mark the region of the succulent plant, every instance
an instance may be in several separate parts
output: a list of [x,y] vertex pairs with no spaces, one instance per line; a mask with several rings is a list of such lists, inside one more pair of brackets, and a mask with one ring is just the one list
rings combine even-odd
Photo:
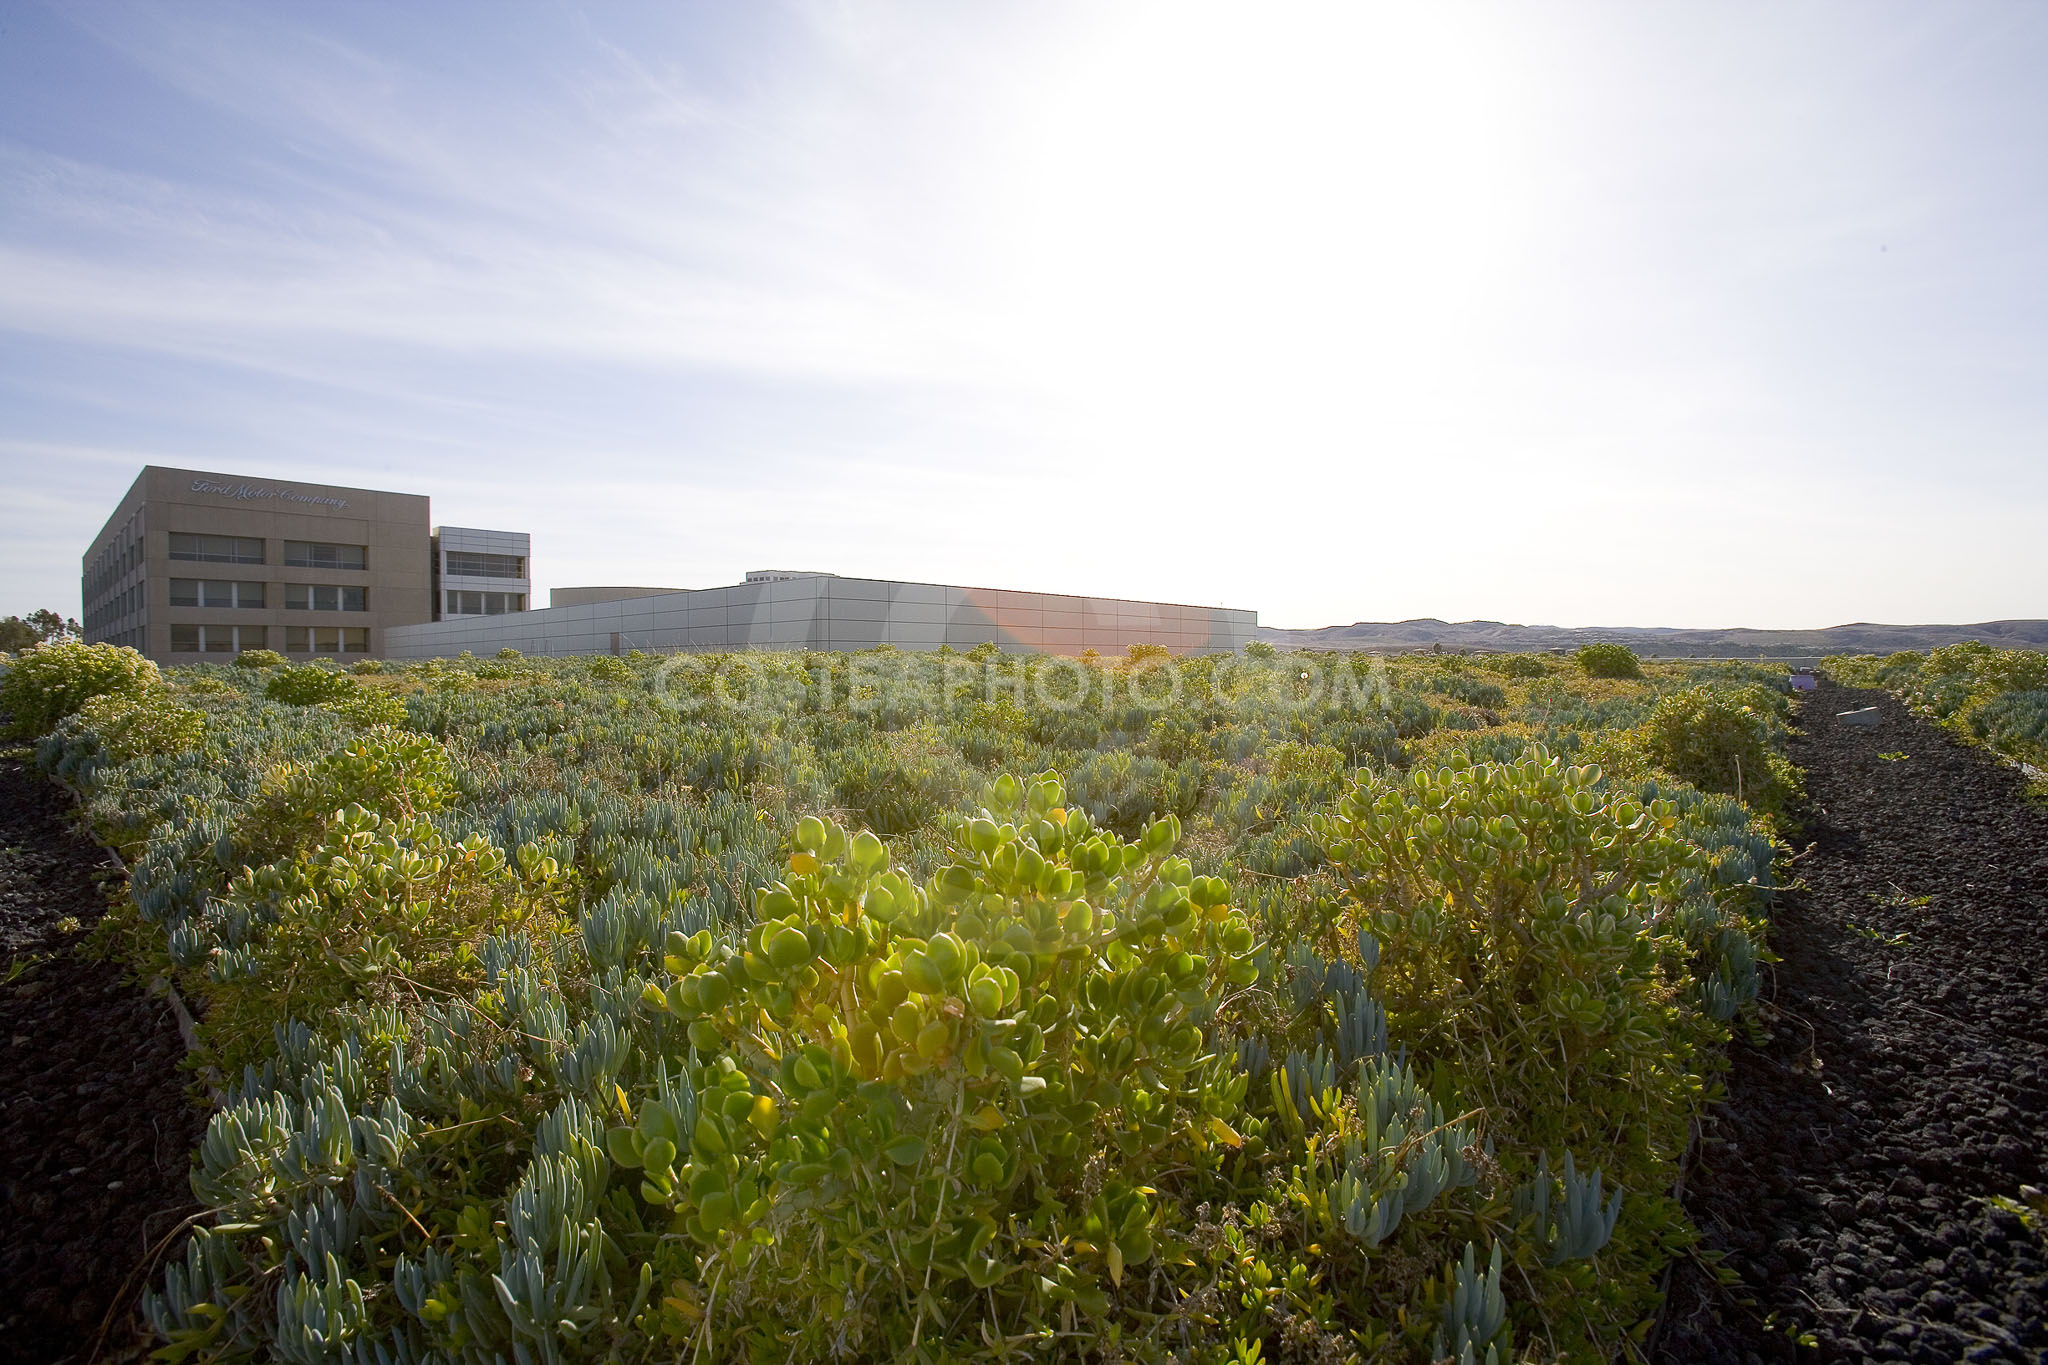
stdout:
[[1501,1244],[1494,1242],[1486,1271],[1479,1271],[1474,1244],[1467,1242],[1462,1261],[1446,1268],[1444,1275],[1444,1301],[1441,1326],[1433,1352],[1433,1358],[1494,1362],[1513,1358],[1506,1303],[1501,1290],[1502,1260]]
[[[205,1002],[203,1035],[228,1093],[194,1156],[193,1189],[210,1211],[148,1300],[168,1358],[455,1362],[1045,1353],[1083,1332],[1143,1360],[1276,1354],[1308,1340],[1382,1355],[1443,1327],[1443,1354],[1476,1362],[1510,1356],[1498,1275],[1472,1255],[1427,1292],[1374,1266],[1454,1259],[1450,1231],[1497,1218],[1490,1182],[1545,1148],[1575,1150],[1632,1186],[1668,1177],[1664,1121],[1697,1101],[1683,1086],[1756,961],[1741,909],[1767,892],[1773,847],[1734,800],[1503,747],[1495,761],[1429,759],[1434,664],[1374,666],[1332,657],[1178,662],[1183,705],[1166,713],[1131,698],[1131,672],[1018,658],[812,654],[727,660],[743,709],[675,705],[643,661],[460,660],[391,666],[329,707],[258,696],[268,671],[174,670],[163,686],[202,722],[192,745],[113,748],[114,704],[66,720],[38,745],[38,760],[80,788],[93,824],[128,857],[137,919],[162,931],[149,963]],[[1605,1244],[1621,1204],[1569,1162],[1517,1204],[1536,1258]],[[897,837],[847,824],[850,773],[941,776]],[[1645,1273],[1624,1257],[1588,1266],[1584,1353],[1611,1346]],[[1551,681],[1567,723],[1611,728],[1641,718],[1652,690]],[[979,764],[1068,768],[983,784]]]
[[1603,1202],[1602,1175],[1596,1168],[1589,1176],[1579,1176],[1572,1153],[1566,1151],[1562,1171],[1553,1176],[1546,1154],[1540,1157],[1538,1167],[1530,1182],[1516,1190],[1515,1205],[1518,1218],[1530,1220],[1534,1240],[1549,1266],[1593,1256],[1609,1242],[1620,1213],[1622,1196],[1619,1190]]

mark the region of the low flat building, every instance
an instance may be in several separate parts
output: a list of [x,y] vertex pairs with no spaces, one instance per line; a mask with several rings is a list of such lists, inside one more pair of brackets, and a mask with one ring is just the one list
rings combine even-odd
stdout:
[[452,620],[393,629],[386,636],[386,653],[393,658],[451,657],[466,651],[484,656],[509,647],[534,656],[757,649],[866,650],[885,644],[907,650],[963,649],[990,642],[1008,651],[1076,655],[1087,649],[1120,654],[1134,644],[1156,644],[1176,654],[1238,651],[1257,636],[1256,611],[1135,600],[842,577],[819,573],[756,571],[743,584],[697,590],[634,588],[556,589],[550,607],[510,617]]
[[[85,639],[134,647],[158,663],[195,663],[262,648],[302,657],[381,657],[389,629],[434,621],[448,591],[458,593],[457,609],[472,605],[469,592],[495,593],[499,611],[513,597],[523,609],[531,592],[525,534],[431,527],[430,500],[422,495],[151,466],[144,468],[83,556],[81,588]],[[444,554],[484,553],[481,575],[451,574],[442,585]],[[489,613],[488,598],[477,596],[478,615]]]

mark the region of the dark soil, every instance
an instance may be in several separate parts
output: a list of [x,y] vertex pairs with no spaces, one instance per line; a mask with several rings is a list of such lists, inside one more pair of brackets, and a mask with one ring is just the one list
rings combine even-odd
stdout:
[[[1671,1364],[1800,1360],[2048,1362],[2048,1215],[2020,1216],[1989,1201],[2048,1183],[2048,816],[2026,802],[2022,776],[1915,718],[1888,696],[1824,685],[1806,700],[1791,755],[1808,772],[1804,840],[1815,846],[1795,865],[1805,888],[1780,897],[1772,931],[1775,966],[1761,1040],[1735,1045],[1726,1101],[1708,1125],[1685,1201],[1732,1282],[1719,1284],[1699,1263],[1682,1263],[1675,1277],[1658,1355]],[[1835,713],[1872,704],[1881,709],[1877,728],[1846,727]]]
[[102,1360],[140,1359],[143,1325],[137,1307],[153,1252],[196,1206],[188,1182],[189,1157],[203,1131],[206,1116],[189,1101],[183,1042],[171,1011],[111,965],[79,954],[79,941],[106,910],[103,879],[113,874],[105,854],[74,826],[71,804],[60,790],[17,761],[0,759],[0,978],[26,962],[20,975],[0,986],[0,1311],[0,1362],[85,1362],[98,1349]]

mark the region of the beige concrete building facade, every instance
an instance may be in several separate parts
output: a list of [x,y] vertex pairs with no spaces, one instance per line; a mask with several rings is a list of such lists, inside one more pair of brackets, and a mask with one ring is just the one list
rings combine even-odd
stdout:
[[160,664],[221,660],[246,649],[267,648],[296,657],[381,657],[386,629],[434,619],[430,499],[422,495],[274,480],[153,466],[143,469],[83,558],[83,621],[87,640],[133,646]]

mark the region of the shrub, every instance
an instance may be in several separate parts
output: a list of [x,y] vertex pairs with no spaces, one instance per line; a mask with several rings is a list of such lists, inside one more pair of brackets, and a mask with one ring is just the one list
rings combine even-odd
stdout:
[[375,659],[363,659],[357,661],[349,666],[349,673],[360,675],[372,675],[384,673],[385,669],[383,661]]
[[1542,656],[1527,654],[1508,654],[1483,657],[1479,662],[1482,667],[1508,678],[1533,678],[1547,676],[1552,670]]
[[1276,783],[1304,780],[1315,783],[1325,782],[1337,777],[1345,766],[1343,753],[1330,744],[1304,744],[1294,741],[1286,741],[1267,749],[1262,764],[1267,775]]
[[1497,684],[1462,674],[1447,672],[1430,677],[1426,683],[1431,691],[1475,707],[1486,708],[1500,708],[1506,705],[1507,695],[1504,689]]
[[421,991],[437,997],[482,985],[485,970],[477,949],[494,934],[523,938],[547,950],[560,930],[573,879],[529,846],[516,861],[479,833],[456,841],[417,815],[381,816],[354,802],[338,811],[304,855],[270,866],[244,869],[204,911],[218,945],[207,963],[209,1009],[202,1036],[215,1061],[231,1074],[263,1057],[281,1020],[322,1018],[347,1006],[418,999]]
[[1252,659],[1269,660],[1275,658],[1277,654],[1276,647],[1269,642],[1261,640],[1253,640],[1245,646],[1245,654]]
[[966,798],[975,785],[963,765],[941,746],[932,743],[930,732],[922,728],[876,742],[865,743],[842,755],[835,789],[838,802],[878,834],[891,838],[925,827]]
[[520,651],[513,647],[507,646],[500,649],[495,657],[502,660],[516,660],[523,657]]
[[341,672],[313,665],[287,667],[269,680],[265,687],[265,695],[271,699],[292,705],[311,705],[335,700],[348,695],[360,686],[352,677]]
[[1493,1122],[1530,1145],[1604,1145],[1628,1130],[1664,1135],[1673,1115],[1694,1103],[1691,1045],[1707,1038],[1673,1026],[1668,1001],[1689,964],[1689,949],[1670,916],[1708,865],[1704,853],[1679,833],[1677,808],[1668,800],[1641,804],[1602,790],[1598,768],[1570,767],[1538,748],[1517,762],[1474,764],[1454,753],[1445,768],[1362,782],[1312,824],[1357,918],[1382,945],[1377,984],[1388,1011],[1390,1036],[1451,1067],[1461,1086],[1486,1102]]
[[238,825],[235,840],[250,865],[263,865],[310,845],[344,807],[359,806],[380,814],[410,817],[427,815],[445,806],[457,792],[446,749],[435,738],[399,731],[371,730],[315,760],[282,764],[267,775]]
[[1176,710],[1153,718],[1143,745],[1149,753],[1171,764],[1177,764],[1189,758],[1200,758],[1206,756],[1206,735],[1199,721],[1185,712]]
[[1587,676],[1599,678],[1638,678],[1642,676],[1638,657],[1629,647],[1616,642],[1599,642],[1583,646],[1576,653],[1576,661]]
[[2001,693],[1972,713],[1968,723],[1974,737],[2000,751],[2040,767],[2048,767],[2048,689]]
[[353,724],[361,726],[381,725],[388,726],[402,726],[407,722],[408,712],[404,699],[396,693],[376,688],[357,686],[318,704],[323,709],[338,715]]
[[15,738],[33,738],[44,735],[94,697],[118,695],[137,696],[162,686],[159,668],[133,648],[62,640],[33,648],[13,658],[0,678],[0,708],[12,719],[8,734]]
[[75,714],[75,722],[92,733],[102,753],[110,762],[125,762],[147,756],[169,756],[198,746],[205,725],[201,713],[177,703],[167,689],[159,687],[136,693],[106,693],[88,699]]
[[[820,708],[820,671],[841,691],[861,681],[847,655],[734,655],[748,707],[664,705],[644,667],[546,659],[406,665],[406,729],[349,723],[394,698],[368,678],[342,698],[287,707],[257,696],[271,675],[213,667],[200,750],[110,765],[75,721],[39,746],[39,762],[85,787],[90,819],[130,856],[137,923],[161,926],[143,970],[175,969],[199,1001],[216,1059],[243,1069],[193,1165],[206,1216],[149,1303],[168,1358],[401,1361],[1046,1357],[1095,1351],[1128,1359],[1473,1358],[1611,1359],[1655,1305],[1657,1276],[1686,1229],[1668,1190],[1724,1024],[1754,991],[1756,959],[1730,888],[1767,876],[1772,850],[1733,799],[1566,768],[1426,762],[1424,776],[1352,783],[1439,719],[1424,690],[1453,660],[1184,663],[1174,710],[1112,702],[1113,676],[1055,706],[1018,659],[975,669],[902,655],[905,701]],[[1461,733],[1456,741],[1517,759],[1531,739],[1578,743],[1581,720],[1640,750],[1654,690],[1566,672],[1548,725]],[[1055,742],[1074,780],[1000,781],[973,819],[952,817],[982,780],[962,755],[1040,768]],[[798,813],[903,800],[923,798],[888,845]],[[1243,679],[1277,684],[1236,701],[1211,688]],[[1244,868],[1236,890],[1196,870]],[[1311,831],[1317,809],[1355,832]],[[1596,1168],[1629,1202],[1593,1192]],[[1364,818],[1333,801],[1368,792]]]
[[286,666],[288,662],[285,656],[279,652],[267,649],[252,649],[243,651],[236,655],[234,662],[235,667],[247,669],[257,669]]
[[613,1159],[642,1173],[641,1195],[697,1243],[699,1283],[744,1264],[752,1282],[749,1322],[724,1327],[678,1310],[658,1315],[675,1342],[726,1340],[808,1359],[838,1352],[893,1359],[967,1310],[1035,1333],[1078,1305],[1108,1312],[1107,1291],[1153,1261],[1160,1233],[1186,1219],[1165,1214],[1162,1171],[1215,1164],[1212,1123],[1235,1115],[1247,1084],[1205,1048],[1201,1025],[1229,985],[1250,982],[1252,935],[1221,882],[1197,878],[1170,852],[1178,830],[1163,821],[1134,846],[1094,832],[1049,778],[1030,784],[1028,810],[1009,805],[958,830],[964,857],[923,888],[890,871],[880,842],[805,820],[784,882],[759,899],[760,920],[740,947],[684,942],[674,965],[688,974],[648,998],[683,1022],[701,1054],[742,1063],[698,1072],[694,1125],[643,1104],[639,1123],[609,1136]]
[[1645,724],[1646,749],[1652,761],[1669,773],[1702,790],[1734,796],[1761,810],[1779,812],[1797,787],[1797,776],[1773,745],[1770,704],[1783,705],[1783,699],[1769,690],[1753,686],[1737,689],[1697,686],[1660,698]]
[[1073,804],[1086,810],[1096,826],[1131,838],[1165,814],[1188,817],[1195,811],[1203,784],[1200,762],[1190,759],[1174,765],[1159,758],[1137,755],[1125,749],[1083,755],[1074,765],[1071,783]]

